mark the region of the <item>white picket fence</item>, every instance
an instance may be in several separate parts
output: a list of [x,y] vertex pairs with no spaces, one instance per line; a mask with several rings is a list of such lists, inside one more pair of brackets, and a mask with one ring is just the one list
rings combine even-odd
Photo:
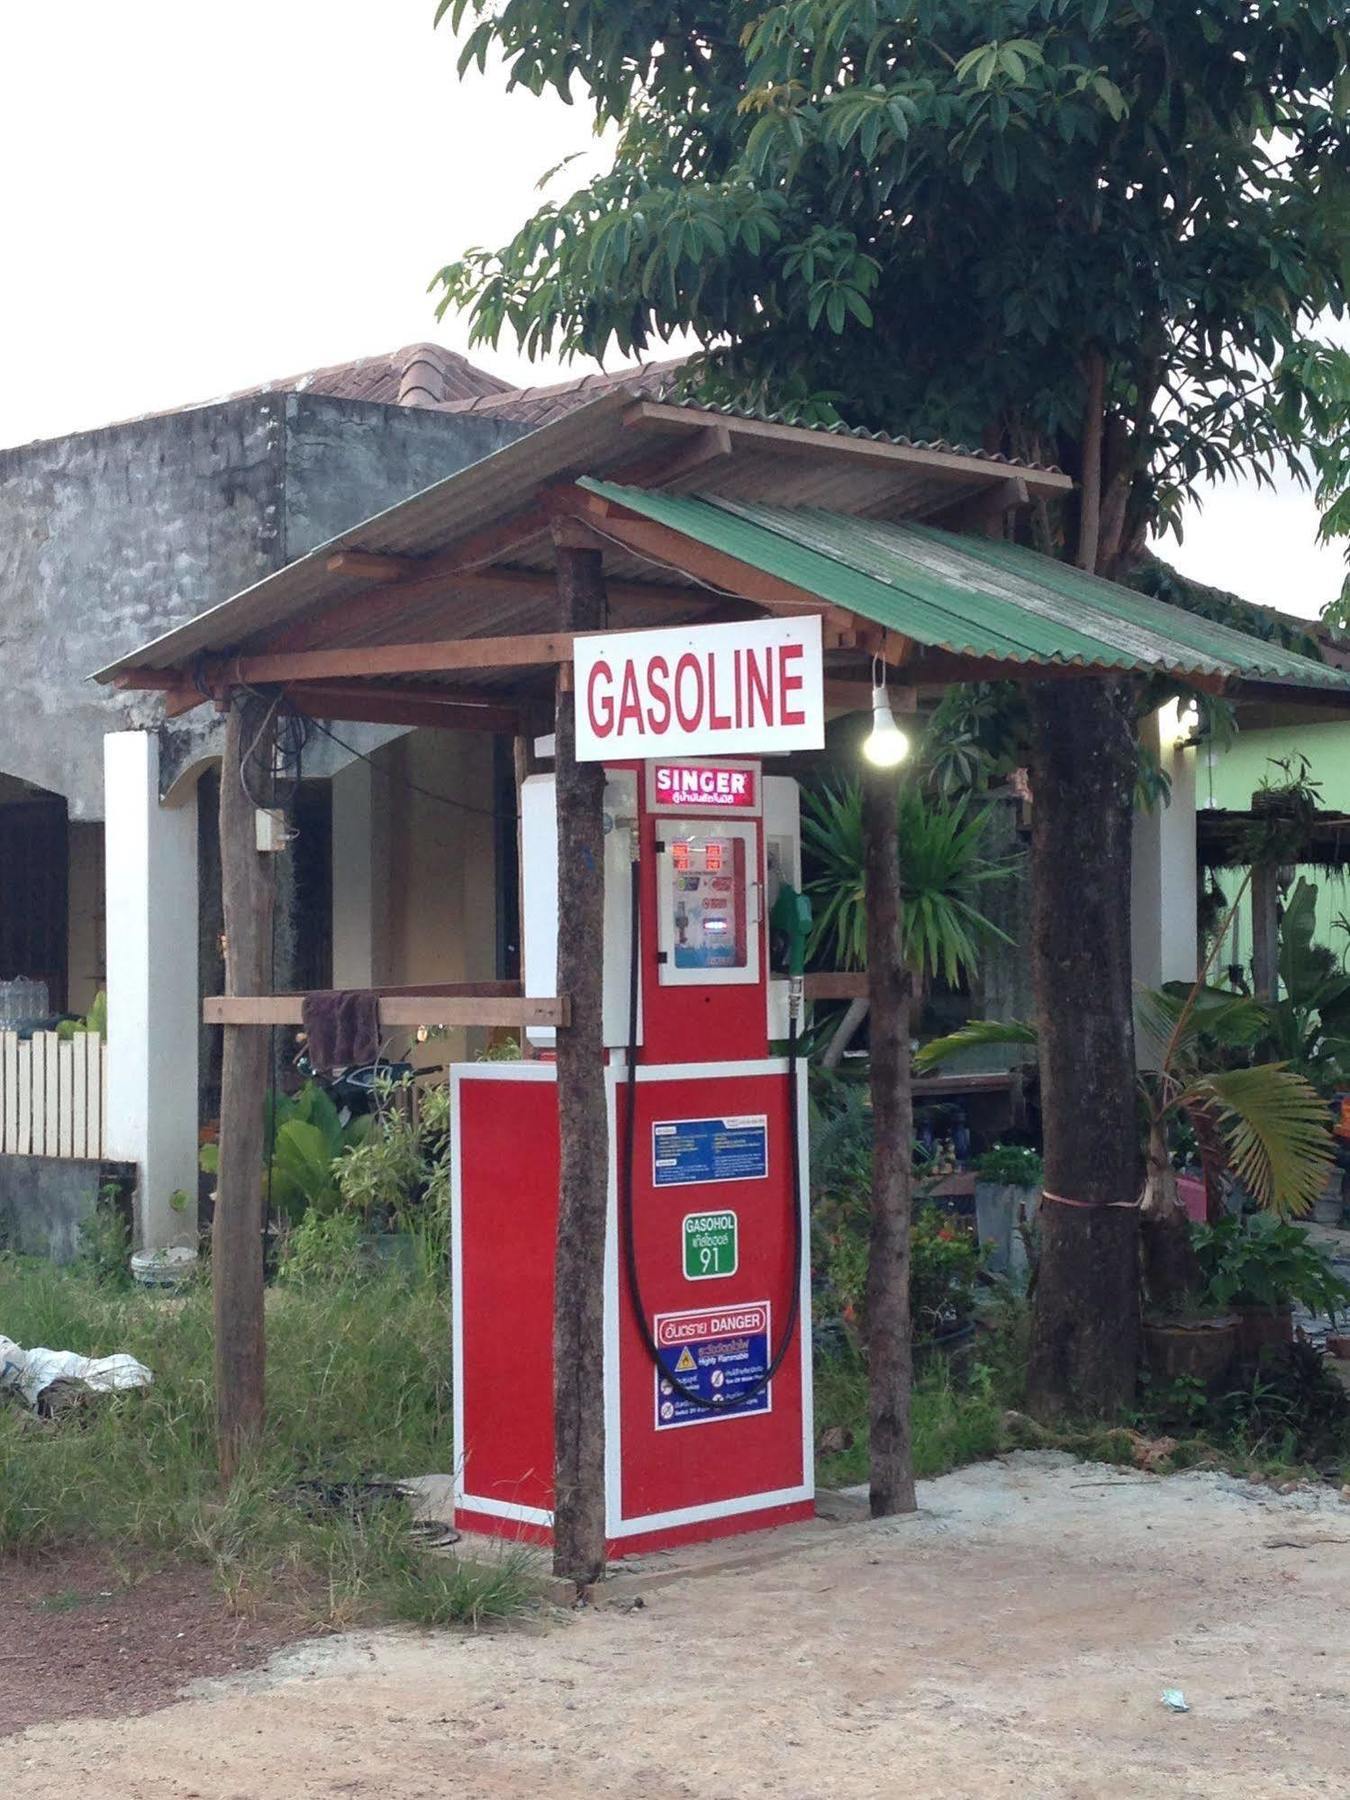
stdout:
[[0,1031],[0,1154],[102,1159],[105,1153],[107,1051],[105,1042],[96,1032],[81,1032],[63,1042],[55,1032],[40,1032],[23,1041],[13,1031]]

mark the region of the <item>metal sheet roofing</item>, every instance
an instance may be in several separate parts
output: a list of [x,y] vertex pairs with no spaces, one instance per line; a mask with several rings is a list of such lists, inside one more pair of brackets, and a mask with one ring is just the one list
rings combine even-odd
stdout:
[[[330,560],[343,549],[426,560],[452,551],[466,536],[529,507],[544,490],[588,473],[623,480],[660,451],[676,454],[698,430],[724,423],[736,440],[736,452],[696,480],[747,501],[766,498],[859,511],[881,510],[907,515],[1008,481],[1010,464],[978,455],[787,427],[700,407],[650,407],[641,395],[617,385],[515,441],[345,532],[97,672],[105,681],[132,669],[186,666],[199,654],[254,649],[279,630],[370,591],[369,578],[329,568]],[[448,578],[446,593],[436,605],[409,602],[405,626],[465,635],[493,628],[472,623],[476,597],[454,594]],[[520,543],[490,561],[503,568],[548,569],[553,557],[546,527],[541,524],[536,544]],[[1067,477],[1052,471],[1017,469],[1017,476],[1049,493],[1072,487]],[[359,629],[333,637],[333,644],[365,641]],[[683,578],[667,575],[666,589]]]
[[1350,691],[1350,674],[1074,568],[1035,551],[995,540],[953,535],[936,528],[849,516],[818,509],[646,491],[588,478],[581,484],[599,496],[927,647],[958,656],[1023,665],[1237,679]]

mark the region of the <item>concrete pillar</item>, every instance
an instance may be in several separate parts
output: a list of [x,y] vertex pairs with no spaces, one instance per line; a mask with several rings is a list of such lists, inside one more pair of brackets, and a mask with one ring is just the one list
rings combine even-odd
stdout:
[[175,805],[162,805],[159,796],[159,743],[155,733],[127,731],[104,736],[108,1030],[108,1156],[136,1164],[135,1249],[195,1246],[197,1233],[198,906],[197,790],[189,786]]
[[335,988],[368,988],[375,985],[376,863],[374,848],[374,772],[369,763],[357,757],[332,776],[332,977]]
[[1179,725],[1177,703],[1171,702],[1140,724],[1140,742],[1157,752],[1161,766],[1172,782],[1170,804],[1135,813],[1131,894],[1134,985],[1155,988],[1169,981],[1193,981],[1198,973],[1197,937],[1196,750],[1180,742],[1187,732]]

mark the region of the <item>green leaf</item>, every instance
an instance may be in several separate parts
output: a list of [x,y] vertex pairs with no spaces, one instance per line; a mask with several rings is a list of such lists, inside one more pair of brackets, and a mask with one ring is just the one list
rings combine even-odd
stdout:
[[914,1073],[928,1073],[952,1057],[966,1051],[1008,1047],[1022,1047],[1034,1050],[1038,1047],[1038,1034],[1034,1026],[1019,1021],[973,1020],[955,1031],[925,1044],[913,1056]]
[[1323,1189],[1334,1163],[1328,1106],[1305,1079],[1282,1064],[1265,1064],[1198,1076],[1186,1091],[1189,1100],[1213,1104],[1218,1110],[1233,1171],[1259,1204],[1282,1215],[1299,1216],[1308,1212]]

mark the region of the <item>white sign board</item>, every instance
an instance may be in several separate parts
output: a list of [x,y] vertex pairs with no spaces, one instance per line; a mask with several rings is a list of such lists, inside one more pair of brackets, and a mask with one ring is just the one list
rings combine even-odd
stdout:
[[824,746],[824,708],[821,621],[818,614],[792,618],[579,636],[573,641],[577,761],[586,762],[643,759],[659,756],[791,752]]

